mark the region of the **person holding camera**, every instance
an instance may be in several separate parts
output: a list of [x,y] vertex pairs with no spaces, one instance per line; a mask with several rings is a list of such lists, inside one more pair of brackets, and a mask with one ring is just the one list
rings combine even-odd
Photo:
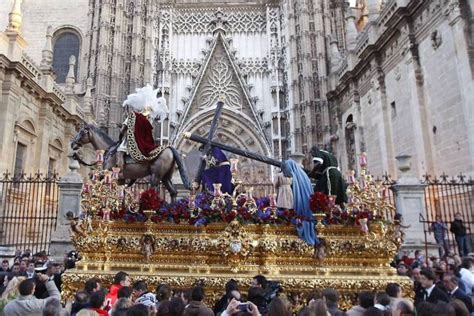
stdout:
[[46,274],[40,273],[37,276],[38,281],[43,283],[46,287],[49,296],[44,299],[39,299],[32,295],[35,292],[36,284],[33,279],[26,279],[19,284],[19,296],[6,305],[3,311],[4,315],[15,316],[29,315],[30,316],[41,316],[44,307],[48,301],[53,299],[60,300],[61,296],[59,291],[54,282]]
[[256,305],[249,301],[244,303],[241,302],[235,299],[232,299],[228,305],[226,310],[220,315],[223,316],[230,316],[238,314],[242,312],[249,314],[247,315],[255,316],[259,316],[261,315]]

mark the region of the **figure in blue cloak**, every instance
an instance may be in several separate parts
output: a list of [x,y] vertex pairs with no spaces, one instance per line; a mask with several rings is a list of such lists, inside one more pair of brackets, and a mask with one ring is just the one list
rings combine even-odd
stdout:
[[202,182],[203,186],[207,191],[212,192],[214,191],[213,183],[222,183],[221,189],[222,193],[227,193],[232,195],[234,187],[232,181],[232,174],[230,168],[230,164],[225,154],[221,149],[216,147],[212,147],[210,154],[205,158],[206,160],[207,169],[204,170],[202,176]]

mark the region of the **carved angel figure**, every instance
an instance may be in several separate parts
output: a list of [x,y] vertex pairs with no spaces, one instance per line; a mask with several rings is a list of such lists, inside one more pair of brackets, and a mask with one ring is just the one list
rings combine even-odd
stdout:
[[74,217],[74,215],[72,211],[68,211],[66,214],[67,221],[68,220],[71,227],[73,234],[81,236],[85,236],[86,235],[82,229],[81,226],[81,222],[78,217]]

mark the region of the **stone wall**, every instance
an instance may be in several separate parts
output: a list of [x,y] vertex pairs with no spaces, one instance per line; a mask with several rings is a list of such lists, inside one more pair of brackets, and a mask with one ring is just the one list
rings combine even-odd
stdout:
[[[473,67],[468,56],[468,39],[465,28],[468,22],[462,15],[462,7],[445,0],[438,0],[429,3],[392,1],[387,3],[376,22],[370,23],[359,33],[357,45],[347,54],[347,58],[338,71],[331,75],[337,78],[329,94],[331,106],[339,112],[341,126],[345,127],[347,118],[351,113],[354,118],[357,153],[367,151],[370,170],[378,176],[386,171],[396,178],[395,156],[402,154],[411,154],[414,174],[419,178],[424,174],[440,174],[444,172],[451,175],[462,173],[473,174],[474,164],[472,157],[474,137],[472,102],[474,95]],[[334,144],[338,153],[346,153],[346,130],[337,128],[338,141]],[[348,156],[341,158],[343,168],[348,168]],[[397,10],[406,9],[405,17],[396,15]]]

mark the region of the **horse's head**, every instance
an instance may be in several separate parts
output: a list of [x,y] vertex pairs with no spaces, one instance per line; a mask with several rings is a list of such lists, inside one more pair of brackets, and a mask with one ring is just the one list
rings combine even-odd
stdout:
[[90,126],[86,124],[87,125],[83,125],[72,141],[71,143],[71,147],[73,150],[77,150],[82,147],[82,146],[91,142],[90,134],[91,132]]

